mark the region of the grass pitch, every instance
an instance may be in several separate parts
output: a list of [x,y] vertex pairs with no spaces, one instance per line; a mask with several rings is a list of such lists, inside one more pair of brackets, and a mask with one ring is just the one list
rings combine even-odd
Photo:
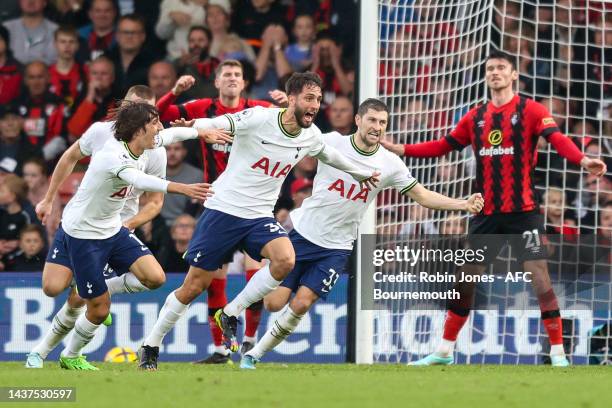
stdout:
[[44,369],[25,369],[22,362],[0,363],[0,386],[23,387],[32,386],[41,387],[64,386],[76,387],[77,402],[55,403],[0,403],[0,408],[11,406],[24,407],[30,406],[105,407],[177,407],[181,408],[202,407],[306,407],[310,408],[345,407],[468,407],[472,408],[489,407],[562,407],[583,408],[605,406],[612,400],[612,367],[597,366],[554,369],[547,366],[488,366],[410,367],[403,365],[376,365],[372,366],[292,364],[259,364],[257,371],[243,371],[234,366],[199,366],[183,363],[161,363],[158,372],[138,372],[134,363],[94,363],[102,370],[98,372],[78,372],[61,370],[56,362],[48,361]]

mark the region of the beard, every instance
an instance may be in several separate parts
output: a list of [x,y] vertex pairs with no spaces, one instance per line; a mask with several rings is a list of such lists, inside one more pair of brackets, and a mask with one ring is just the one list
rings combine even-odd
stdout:
[[312,118],[311,122],[307,124],[304,122],[305,112],[306,114],[305,110],[302,109],[297,106],[295,108],[295,113],[296,121],[300,127],[305,128],[309,128],[314,122],[314,120],[316,116],[316,111]]

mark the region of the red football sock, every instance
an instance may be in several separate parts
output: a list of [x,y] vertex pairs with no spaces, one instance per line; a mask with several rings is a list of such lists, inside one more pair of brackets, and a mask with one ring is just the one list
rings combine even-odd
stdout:
[[222,331],[217,325],[214,319],[214,315],[217,310],[224,307],[227,303],[226,288],[226,279],[213,279],[207,291],[208,293],[208,302],[209,316],[208,320],[212,338],[215,346],[222,346]]
[[[260,323],[263,306],[263,301],[260,301],[253,304],[246,309],[245,314],[245,336],[249,337],[253,337],[256,335],[259,324]],[[251,279],[258,270],[259,269],[251,269],[246,271],[246,278],[247,282]]]
[[462,316],[457,314],[450,310],[447,310],[447,314],[446,319],[444,324],[444,328],[443,339],[450,341],[456,341],[457,338],[460,331],[470,315]]
[[556,345],[563,344],[562,325],[558,303],[558,301],[553,289],[552,288],[545,292],[537,295],[541,313],[541,318],[549,339],[551,345]]
[[555,317],[543,318],[542,321],[549,338],[550,345],[556,345],[563,344],[562,325],[562,321],[560,315]]

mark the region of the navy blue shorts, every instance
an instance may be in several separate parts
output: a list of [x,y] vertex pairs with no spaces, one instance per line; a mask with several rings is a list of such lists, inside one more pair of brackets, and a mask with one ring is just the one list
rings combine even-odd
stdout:
[[281,286],[289,288],[295,293],[300,286],[306,286],[318,295],[320,298],[325,299],[337,281],[340,274],[344,273],[352,250],[334,249],[328,249],[317,245],[309,241],[298,233],[295,229],[289,235],[295,251],[296,257],[295,267],[282,282]]
[[60,224],[54,236],[54,238],[49,250],[46,260],[47,263],[52,263],[61,265],[66,267],[72,269],[69,257],[67,251],[65,247],[65,232]]
[[190,265],[209,271],[214,271],[218,269],[225,263],[232,259],[235,250],[243,250],[252,258],[257,261],[261,261],[262,257],[261,252],[264,246],[269,242],[280,237],[287,237],[287,233],[281,225],[272,217],[265,217],[253,219],[245,219],[207,208],[200,217],[186,253],[186,259]]
[[[46,260],[47,263],[52,263],[61,265],[71,270],[72,270],[72,267],[68,253],[65,246],[65,238],[66,234],[61,225],[61,223],[55,234],[53,242],[49,250]],[[103,271],[105,279],[107,279],[115,275],[120,276],[129,271],[129,267],[131,264],[124,268],[120,268],[114,265],[110,265],[106,264]]]
[[80,298],[94,298],[101,295],[107,291],[105,272],[108,264],[113,265],[120,270],[127,270],[138,259],[143,256],[152,254],[148,247],[126,228],[122,227],[119,232],[110,238],[97,240],[91,239],[81,239],[72,237],[68,234],[64,233],[64,248],[68,255]]

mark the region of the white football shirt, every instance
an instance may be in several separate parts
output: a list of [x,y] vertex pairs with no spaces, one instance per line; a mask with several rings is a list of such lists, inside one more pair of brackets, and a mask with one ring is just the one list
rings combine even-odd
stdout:
[[134,168],[144,172],[145,164],[144,155],[137,157],[130,152],[125,143],[112,139],[107,141],[105,145],[93,155],[88,169],[76,193],[63,210],[62,226],[66,233],[73,237],[83,239],[105,239],[114,235],[120,230],[122,223],[120,214],[133,188],[129,183],[119,178],[118,174],[127,168]]
[[[281,116],[286,109],[255,107],[237,113],[224,115],[213,119],[214,127],[227,129],[234,135],[234,139],[226,170],[221,175],[213,184],[214,195],[205,202],[205,207],[213,209],[242,218],[249,219],[264,217],[271,217],[284,180],[296,163],[307,155],[316,156],[325,148],[320,130],[314,124],[296,134],[291,134],[282,127]],[[196,120],[195,127],[199,127]]]
[[[84,133],[79,140],[79,146],[83,155],[88,156],[94,155],[105,145],[108,140],[114,140],[114,133],[112,127],[115,121],[106,121],[102,122],[95,122]],[[165,179],[166,175],[167,156],[165,148],[160,146],[153,149],[145,150],[140,159],[144,162],[144,172],[150,175]],[[135,188],[131,190],[120,215],[122,221],[125,221],[133,217],[139,210],[139,198],[144,191]],[[159,146],[162,141],[158,137],[155,143]]]
[[370,192],[365,188],[361,189],[358,183],[349,175],[319,161],[317,172],[314,180],[312,196],[304,200],[301,207],[292,211],[290,217],[297,232],[313,243],[322,247],[332,249],[352,249],[354,241],[357,237],[357,230],[365,211],[380,191],[388,187],[394,187],[403,194],[419,183],[413,178],[403,161],[399,157],[380,146],[374,152],[363,152],[354,143],[353,136],[344,136],[336,131],[323,135],[325,143],[335,148],[354,164],[372,171],[381,172],[379,185]]

